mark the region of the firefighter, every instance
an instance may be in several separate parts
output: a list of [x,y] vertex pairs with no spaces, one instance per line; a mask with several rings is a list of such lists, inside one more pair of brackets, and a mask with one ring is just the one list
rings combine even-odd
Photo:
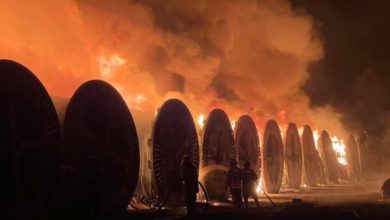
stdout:
[[258,178],[257,174],[251,169],[250,168],[250,162],[247,161],[245,164],[244,168],[242,171],[242,187],[243,191],[244,203],[245,208],[248,208],[248,199],[251,195],[252,196],[255,202],[257,207],[259,208],[258,197],[257,199],[256,189],[256,185]]
[[381,189],[382,200],[385,201],[389,200],[390,198],[390,178],[386,180],[385,181],[382,186]]
[[242,199],[241,180],[241,170],[238,168],[236,160],[232,160],[230,166],[230,168],[228,172],[227,184],[230,190],[230,193],[232,198],[233,206],[236,208],[242,208]]
[[187,214],[188,215],[193,215],[195,214],[196,206],[196,196],[199,190],[198,185],[198,171],[197,167],[193,164],[190,156],[189,155],[185,155],[182,161],[182,165],[181,174],[184,185],[186,198]]

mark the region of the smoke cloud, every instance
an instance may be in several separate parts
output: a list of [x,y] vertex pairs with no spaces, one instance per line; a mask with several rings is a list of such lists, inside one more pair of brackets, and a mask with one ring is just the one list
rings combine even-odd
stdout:
[[390,6],[390,2],[385,0],[369,1],[325,1],[292,0],[295,8],[303,8],[316,19],[315,26],[320,29],[323,37],[325,53],[322,59],[309,67],[310,77],[303,86],[304,91],[310,98],[311,106],[315,107],[332,106],[333,109],[341,114],[341,119],[347,130],[356,133],[366,132],[370,139],[364,158],[375,173],[382,169],[384,174],[388,175],[390,148],[390,101],[389,97],[390,91],[390,80],[389,75],[390,69],[388,53],[390,49],[390,32],[387,27],[390,16],[387,10]]
[[274,118],[284,125],[291,121],[297,122],[299,127],[309,123],[315,128],[329,129],[330,133],[341,135],[347,137],[338,113],[328,104],[314,109],[309,106],[310,100],[301,88],[309,78],[307,67],[323,57],[323,44],[314,26],[313,18],[301,10],[295,10],[287,0],[202,0],[190,1],[174,0],[156,1],[148,0],[144,1],[118,0],[113,1],[93,0],[62,1],[58,0],[37,0],[32,4],[26,0],[0,0],[0,57],[15,60],[27,66],[39,77],[52,96],[70,97],[80,84],[91,79],[102,79],[111,83],[121,92],[131,109],[153,112],[168,98],[174,97],[182,99],[189,107],[195,117],[216,107],[223,107],[232,119],[237,119],[242,114],[251,114],[259,127],[263,127],[267,119]]

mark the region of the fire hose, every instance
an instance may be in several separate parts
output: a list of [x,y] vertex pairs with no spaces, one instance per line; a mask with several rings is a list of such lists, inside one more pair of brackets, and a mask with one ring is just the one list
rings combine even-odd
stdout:
[[[202,183],[198,181],[198,183],[201,188],[203,192],[205,197],[206,203],[205,209],[202,211],[205,212],[209,205],[209,197],[207,191],[206,192],[205,188]],[[172,192],[172,190],[171,189],[164,199],[162,203],[155,212],[161,211]],[[273,207],[277,207],[277,206],[265,191],[262,191],[263,193],[267,198],[273,206]]]
[[262,191],[266,196],[270,202],[271,202],[274,207],[276,207],[277,206],[268,195],[265,191]]
[[[205,211],[209,204],[209,198],[206,190],[205,189],[205,188],[202,183],[198,181],[198,185],[200,185],[203,192],[205,196],[206,204],[206,208],[202,211]],[[157,212],[161,211],[161,210],[164,206],[166,202],[171,194],[173,190],[170,190],[162,202],[162,203],[155,212]],[[173,189],[176,187],[171,188]]]

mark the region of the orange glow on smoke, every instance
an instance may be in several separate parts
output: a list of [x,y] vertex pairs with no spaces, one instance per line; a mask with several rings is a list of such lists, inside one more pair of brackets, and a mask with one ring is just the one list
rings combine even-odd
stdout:
[[[166,99],[175,98],[182,100],[187,106],[196,120],[199,129],[204,127],[206,115],[214,108],[222,108],[231,119],[231,128],[235,130],[236,120],[244,113],[252,117],[258,129],[260,141],[267,120],[273,118],[279,122],[283,137],[288,123],[309,124],[318,128],[325,128],[340,135],[341,123],[332,110],[324,108],[312,109],[309,104],[309,99],[301,89],[302,85],[309,77],[307,70],[308,64],[321,59],[323,55],[322,39],[312,35],[315,25],[312,17],[297,12],[288,0],[259,2],[255,0],[239,1],[184,1],[178,5],[176,1],[129,1],[125,0],[111,1],[62,1],[36,0],[33,5],[26,0],[2,0],[0,4],[0,57],[17,61],[29,68],[41,81],[54,101],[70,98],[79,86],[88,80],[101,79],[111,84],[120,92],[131,111],[136,110],[153,115]],[[150,137],[152,118],[139,116],[137,128],[146,127],[138,134]],[[344,151],[336,144],[336,152],[344,158]],[[197,19],[184,19],[187,15]]]
[[123,66],[126,62],[127,61],[119,56],[120,55],[115,54],[114,55],[108,56],[102,56],[98,57],[98,64],[100,71],[100,75],[105,78],[109,78],[113,76],[114,73],[115,75],[116,70]]

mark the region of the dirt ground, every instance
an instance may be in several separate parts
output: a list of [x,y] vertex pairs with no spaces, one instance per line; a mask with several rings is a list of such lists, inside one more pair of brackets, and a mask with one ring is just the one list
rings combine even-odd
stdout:
[[[362,183],[346,183],[307,188],[300,190],[292,190],[284,189],[278,194],[269,195],[276,206],[275,206],[262,194],[260,200],[261,207],[256,209],[253,202],[250,204],[251,208],[247,209],[234,209],[230,203],[223,203],[210,201],[208,206],[203,203],[198,203],[198,214],[190,219],[199,219],[203,220],[210,219],[305,219],[390,219],[390,203],[381,201],[380,192],[379,194],[380,183],[370,182]],[[141,212],[129,214],[130,219],[187,219],[190,217],[185,217],[185,209],[178,209],[172,210],[166,209],[159,212]]]

